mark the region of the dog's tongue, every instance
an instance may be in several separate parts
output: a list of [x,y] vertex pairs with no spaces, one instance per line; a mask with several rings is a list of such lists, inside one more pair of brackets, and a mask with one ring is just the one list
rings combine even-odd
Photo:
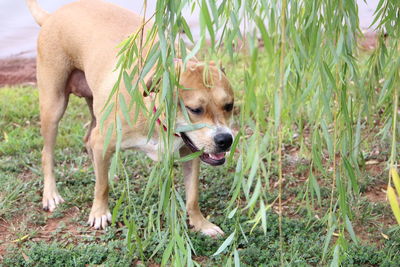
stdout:
[[214,159],[215,160],[220,160],[224,158],[225,156],[225,152],[222,153],[210,154],[209,153],[210,158]]

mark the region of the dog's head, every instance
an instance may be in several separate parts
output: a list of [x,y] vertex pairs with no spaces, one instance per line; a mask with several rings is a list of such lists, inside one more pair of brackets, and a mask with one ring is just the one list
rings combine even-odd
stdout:
[[225,161],[225,152],[229,151],[234,138],[230,126],[230,120],[233,112],[234,98],[233,91],[228,80],[223,71],[212,62],[207,64],[196,62],[188,62],[186,67],[182,72],[180,78],[180,83],[182,87],[179,92],[179,96],[183,103],[190,121],[189,123],[182,109],[178,111],[177,126],[184,126],[190,124],[207,125],[199,129],[185,132],[181,132],[181,136],[186,145],[194,152],[202,150],[203,154],[200,157],[202,161],[214,166],[223,164]]

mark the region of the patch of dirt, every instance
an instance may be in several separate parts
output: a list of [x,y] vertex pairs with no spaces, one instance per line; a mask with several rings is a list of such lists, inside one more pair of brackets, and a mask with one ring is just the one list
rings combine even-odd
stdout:
[[23,221],[23,217],[21,216],[16,216],[18,217],[14,217],[12,222],[7,221],[2,218],[0,218],[0,260],[2,259],[3,255],[5,255],[8,246],[13,243],[12,241],[14,236],[12,235],[15,231],[15,225],[19,225]]
[[41,231],[38,236],[42,237],[42,238],[54,232],[60,227],[62,223],[65,224],[64,230],[73,234],[77,234],[76,227],[73,223],[72,220],[78,215],[79,211],[80,210],[76,207],[72,207],[74,208],[71,208],[65,212],[63,217],[57,218],[51,218],[47,219],[46,225],[42,227],[41,226]]
[[371,159],[366,162],[365,169],[368,174],[372,176],[377,178],[376,182],[369,185],[368,186],[364,194],[364,195],[369,201],[377,203],[378,202],[386,202],[387,176],[384,175],[385,171],[385,162],[380,160]]
[[367,172],[373,176],[380,176],[383,174],[385,166],[384,165],[385,162],[384,161],[372,160],[368,160],[365,167]]
[[[397,225],[397,223],[394,217],[390,212],[390,214],[382,213],[375,213],[370,215],[371,216],[370,220],[359,222],[353,222],[354,230],[358,238],[364,242],[370,244],[374,244],[379,247],[383,246],[385,241],[390,239],[391,237],[387,230],[391,227]],[[380,198],[377,199],[380,201]]]
[[154,267],[158,267],[162,265],[155,263],[151,260],[148,262],[144,262],[140,260],[137,260],[133,262],[132,266],[143,266]]
[[[72,220],[79,215],[80,210],[76,207],[73,207],[63,212],[63,216],[58,218],[47,218],[45,225],[39,226],[33,222],[30,221],[31,217],[24,215],[16,217],[9,221],[0,218],[0,261],[3,255],[5,255],[7,248],[13,245],[17,245],[28,240],[37,241],[50,241],[57,237],[54,235],[60,236],[59,233],[67,233],[75,237],[81,237],[77,229],[79,226]],[[26,234],[19,235],[21,232]],[[31,237],[29,233],[33,233]],[[45,211],[39,211],[43,213]]]
[[24,171],[18,174],[17,178],[22,180],[25,181],[29,181],[35,178],[34,174],[30,171],[28,170],[24,170]]
[[365,197],[367,197],[369,201],[374,202],[386,202],[386,192],[387,184],[378,184],[380,185],[376,185],[373,187],[368,187],[367,191],[364,193]]
[[[7,225],[3,225],[3,223],[4,222],[0,221],[0,240],[6,240],[8,238]],[[3,254],[4,256],[6,248],[5,244],[1,243],[0,244],[0,260]]]
[[3,59],[0,59],[0,87],[6,86],[25,85],[31,85],[36,84],[36,58],[23,58],[16,56],[15,57],[11,57]]

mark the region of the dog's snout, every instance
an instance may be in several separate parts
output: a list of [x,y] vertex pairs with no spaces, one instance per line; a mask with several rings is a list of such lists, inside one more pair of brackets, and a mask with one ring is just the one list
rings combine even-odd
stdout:
[[233,138],[231,134],[227,133],[220,133],[222,134],[217,134],[214,138],[214,140],[217,146],[221,151],[225,151],[229,149],[233,141]]

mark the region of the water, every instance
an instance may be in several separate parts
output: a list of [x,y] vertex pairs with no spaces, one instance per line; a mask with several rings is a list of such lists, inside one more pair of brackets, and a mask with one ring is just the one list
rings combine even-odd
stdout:
[[[16,55],[30,57],[35,55],[36,45],[36,39],[39,31],[39,27],[33,19],[26,5],[24,0],[0,0],[0,58]],[[362,29],[366,29],[372,21],[372,16],[378,2],[378,0],[371,0],[366,3],[362,0],[357,0],[359,6],[360,24]],[[129,9],[137,13],[142,14],[142,1],[136,0],[110,0],[108,1]],[[185,10],[183,13],[186,18],[194,36],[198,36],[199,29],[198,20],[198,12],[196,9],[193,14],[189,10]],[[40,5],[45,9],[50,12],[54,11],[61,6],[74,1],[70,0],[39,0]],[[154,12],[156,0],[148,0],[147,17]]]

